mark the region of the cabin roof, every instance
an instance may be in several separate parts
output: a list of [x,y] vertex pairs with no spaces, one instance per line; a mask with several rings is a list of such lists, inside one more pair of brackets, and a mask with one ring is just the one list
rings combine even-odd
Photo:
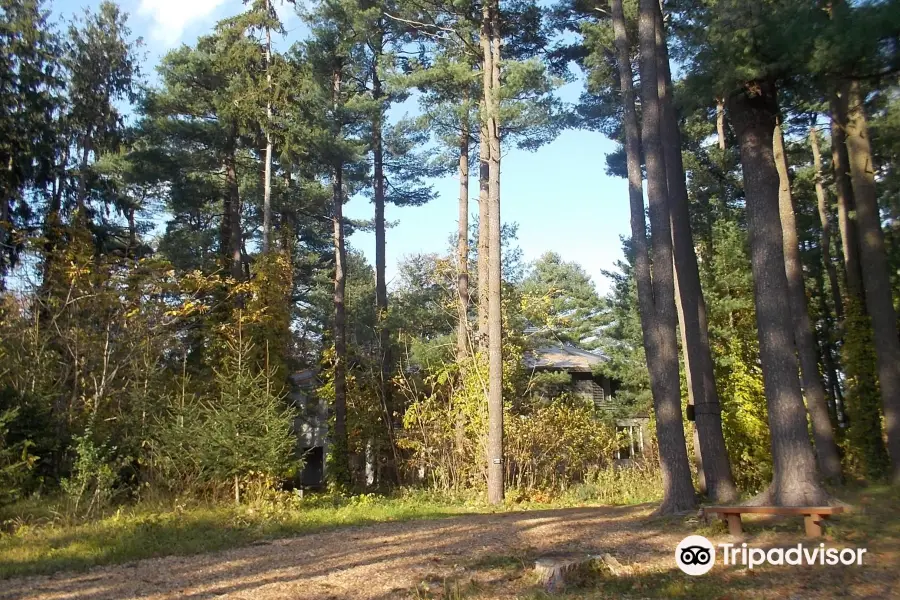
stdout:
[[608,357],[602,353],[586,351],[571,345],[567,344],[554,346],[544,346],[536,348],[525,355],[524,362],[526,367],[537,370],[562,370],[570,372],[592,372],[595,367],[608,361]]

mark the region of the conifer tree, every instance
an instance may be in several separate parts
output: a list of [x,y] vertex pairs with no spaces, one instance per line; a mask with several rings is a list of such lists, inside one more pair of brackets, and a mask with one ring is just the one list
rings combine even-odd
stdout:
[[6,0],[0,6],[0,67],[3,73],[0,88],[0,157],[2,168],[0,179],[0,290],[4,286],[7,270],[15,264],[24,245],[24,232],[30,216],[38,207],[31,206],[26,190],[50,190],[54,173],[54,159],[59,151],[56,126],[61,103],[60,42],[57,32],[49,25],[47,9],[40,0],[19,1]]

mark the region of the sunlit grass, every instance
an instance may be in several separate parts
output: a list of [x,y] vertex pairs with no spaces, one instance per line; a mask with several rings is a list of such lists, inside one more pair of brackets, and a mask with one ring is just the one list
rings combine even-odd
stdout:
[[198,503],[186,505],[140,504],[123,508],[102,518],[80,522],[54,514],[47,506],[30,503],[4,510],[4,533],[0,534],[0,578],[70,569],[82,569],[101,564],[112,564],[165,555],[181,555],[220,550],[272,538],[283,537],[338,527],[392,521],[437,518],[478,511],[484,507],[476,503],[437,499],[425,494],[406,495],[393,498],[366,496],[348,498],[322,497],[286,502],[261,502],[242,507]]

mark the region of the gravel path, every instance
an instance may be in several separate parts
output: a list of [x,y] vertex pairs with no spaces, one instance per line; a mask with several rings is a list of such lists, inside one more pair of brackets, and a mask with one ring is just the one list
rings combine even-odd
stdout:
[[[649,518],[652,506],[581,508],[457,516],[444,519],[388,523],[348,528],[266,542],[213,554],[152,559],[116,566],[99,567],[89,571],[0,581],[0,600],[189,599],[219,598],[265,600],[365,600],[457,598],[454,586],[467,585],[465,597],[481,600],[515,599],[534,594],[534,583],[529,574],[534,557],[543,552],[580,551],[611,553],[635,575],[628,598],[664,597],[692,598],[689,580],[674,569],[673,550],[685,535],[694,531],[697,523],[691,516],[680,520]],[[900,538],[888,537],[857,541],[870,549],[866,567],[774,567],[763,572],[716,566],[714,588],[723,590],[722,599],[808,600],[837,599],[889,600],[900,596]],[[748,541],[765,546],[791,546],[802,540],[800,526],[794,519],[779,533],[758,522]],[[642,585],[662,575],[673,587],[656,588],[657,593],[644,593]],[[712,537],[713,544],[730,539],[724,532]],[[622,598],[618,592],[602,598]]]
[[210,598],[217,597],[253,599],[367,600],[416,597],[415,588],[424,581],[436,581],[459,574],[476,561],[561,549],[613,552],[622,562],[667,560],[684,533],[665,531],[665,522],[644,519],[651,509],[645,507],[585,508],[459,516],[436,520],[376,524],[273,541],[213,554],[153,559],[111,567],[99,567],[83,573],[68,573],[0,581],[0,599],[39,599],[44,600]]

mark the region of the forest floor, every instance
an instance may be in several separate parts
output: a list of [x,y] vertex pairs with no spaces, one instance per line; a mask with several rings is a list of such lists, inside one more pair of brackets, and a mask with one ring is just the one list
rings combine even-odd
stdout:
[[[564,551],[613,554],[630,573],[618,577],[599,566],[576,588],[568,591],[560,598],[681,598],[702,599],[773,598],[799,600],[826,598],[860,598],[884,600],[900,597],[900,495],[897,490],[873,489],[842,496],[855,504],[853,512],[834,519],[823,541],[830,547],[867,547],[863,566],[770,566],[754,568],[717,566],[708,574],[694,578],[681,573],[674,564],[674,548],[684,536],[694,533],[708,536],[714,543],[733,541],[719,523],[704,525],[694,515],[670,518],[652,517],[652,505],[624,507],[590,507],[449,516],[443,518],[349,526],[285,539],[260,540],[239,548],[201,555],[155,558],[88,570],[0,580],[0,599],[125,599],[211,598],[343,600],[403,598],[430,599],[545,598],[532,573],[533,560],[542,553]],[[802,519],[752,519],[747,520],[745,542],[766,547],[789,547],[801,542]]]

